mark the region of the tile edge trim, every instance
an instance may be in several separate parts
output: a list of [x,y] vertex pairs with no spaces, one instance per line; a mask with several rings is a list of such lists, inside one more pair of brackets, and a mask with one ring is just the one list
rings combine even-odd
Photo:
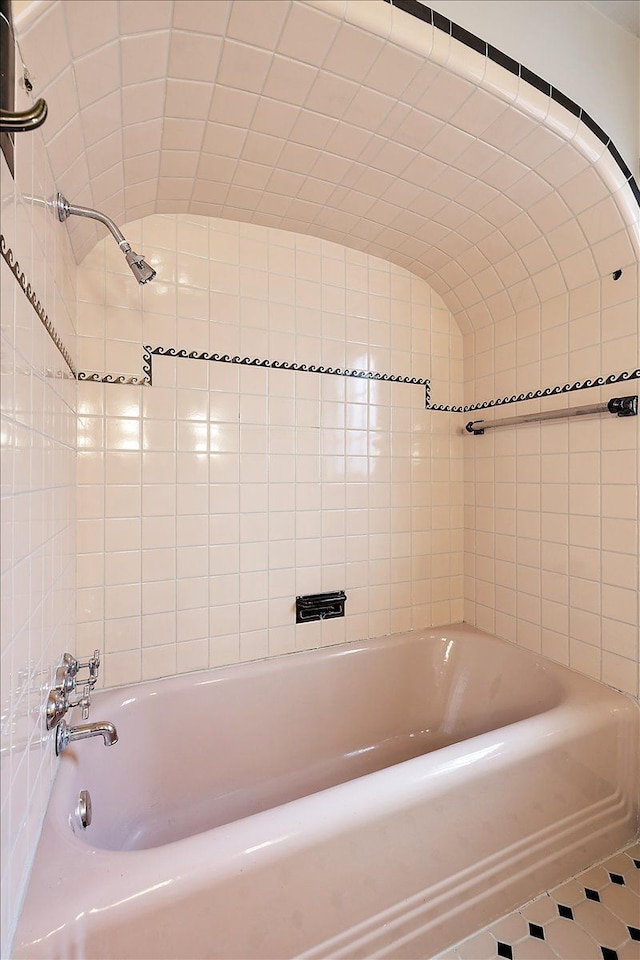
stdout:
[[640,187],[633,174],[610,137],[588,113],[581,106],[534,72],[505,53],[430,7],[416,0],[383,0],[387,3],[411,16],[429,24],[491,60],[547,96],[574,115],[602,142],[620,170],[636,202],[640,207]]

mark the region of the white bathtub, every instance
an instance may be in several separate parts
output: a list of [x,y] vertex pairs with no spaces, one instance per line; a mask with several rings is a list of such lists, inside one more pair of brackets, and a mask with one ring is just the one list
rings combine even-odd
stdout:
[[[636,834],[638,805],[639,710],[631,700],[579,675],[469,627],[457,626],[335,647],[104,692],[95,697],[91,717],[115,722],[120,742],[106,749],[100,739],[79,742],[62,755],[14,948],[17,958],[229,958],[427,957],[630,840]],[[84,832],[73,814],[80,789],[91,791],[94,823]]]

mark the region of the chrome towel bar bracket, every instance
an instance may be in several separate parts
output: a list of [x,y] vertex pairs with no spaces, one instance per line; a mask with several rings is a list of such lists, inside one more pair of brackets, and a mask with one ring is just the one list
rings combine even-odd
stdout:
[[48,114],[48,107],[45,99],[39,98],[29,109],[19,112],[0,109],[0,132],[5,133],[25,132],[37,129],[45,122]]
[[465,427],[466,431],[476,436],[484,434],[486,430],[504,426],[509,426],[549,420],[564,419],[603,413],[609,413],[621,417],[630,417],[638,415],[638,396],[631,396],[613,398],[606,402],[578,407],[532,413],[493,421],[477,420],[468,422]]
[[[10,134],[35,130],[45,122],[48,112],[48,106],[44,99],[38,98],[34,104],[24,111],[14,111],[15,53],[16,46],[19,51],[11,17],[11,4],[0,0],[0,133]],[[32,88],[27,76],[26,69],[22,63],[25,74],[25,89],[30,93]]]

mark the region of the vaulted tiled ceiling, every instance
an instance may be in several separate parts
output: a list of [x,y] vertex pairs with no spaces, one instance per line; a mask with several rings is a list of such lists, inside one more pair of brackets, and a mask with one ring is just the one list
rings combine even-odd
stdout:
[[[602,143],[569,111],[493,62],[432,27],[379,0],[214,0],[154,0],[153,4],[130,0],[57,1],[28,8],[18,22],[21,48],[37,94],[47,98],[51,111],[44,130],[56,185],[72,202],[97,207],[121,223],[157,212],[187,212],[236,219],[317,235],[394,261],[426,279],[445,300],[464,328],[480,327],[637,259],[637,210],[623,176]],[[93,222],[75,219],[67,224],[79,260],[104,233]]]

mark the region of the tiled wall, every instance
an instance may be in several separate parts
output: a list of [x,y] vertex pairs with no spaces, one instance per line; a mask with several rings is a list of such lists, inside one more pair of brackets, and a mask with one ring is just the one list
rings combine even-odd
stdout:
[[[622,419],[606,416],[505,428],[465,439],[466,517],[465,620],[535,650],[637,697],[639,688],[638,533],[638,418]],[[638,267],[630,261],[617,281],[610,273],[546,300],[543,305],[465,337],[466,402],[473,403],[549,386],[577,383],[639,369]],[[590,404],[613,397],[638,393],[638,379],[467,414],[467,419],[511,416],[536,410]]]
[[[425,409],[425,385],[153,355],[152,386],[84,382],[79,385],[78,528],[78,641],[80,650],[105,649],[105,680],[108,685],[462,619],[462,440],[457,416]],[[79,367],[84,371],[141,377],[142,345],[363,370],[410,379],[430,379],[434,402],[462,402],[462,336],[447,310],[425,282],[386,262],[334,244],[273,229],[185,215],[153,215],[123,230],[160,272],[153,284],[138,290],[110,238],[99,244],[78,270]],[[295,626],[295,595],[337,589],[348,592],[345,619]]]
[[[1,264],[1,463],[2,577],[0,583],[2,606],[0,676],[2,709],[0,743],[2,786],[2,918],[2,957],[9,956],[9,944],[38,839],[56,762],[50,736],[43,728],[42,705],[61,652],[74,649],[75,496],[76,385],[61,354],[4,258]],[[29,200],[51,195],[53,187],[40,132],[16,135],[16,184],[10,176],[4,157],[0,158],[2,185],[1,199],[3,251],[26,281],[68,348],[73,347],[73,315],[75,308],[75,267],[67,236],[48,209]]]

